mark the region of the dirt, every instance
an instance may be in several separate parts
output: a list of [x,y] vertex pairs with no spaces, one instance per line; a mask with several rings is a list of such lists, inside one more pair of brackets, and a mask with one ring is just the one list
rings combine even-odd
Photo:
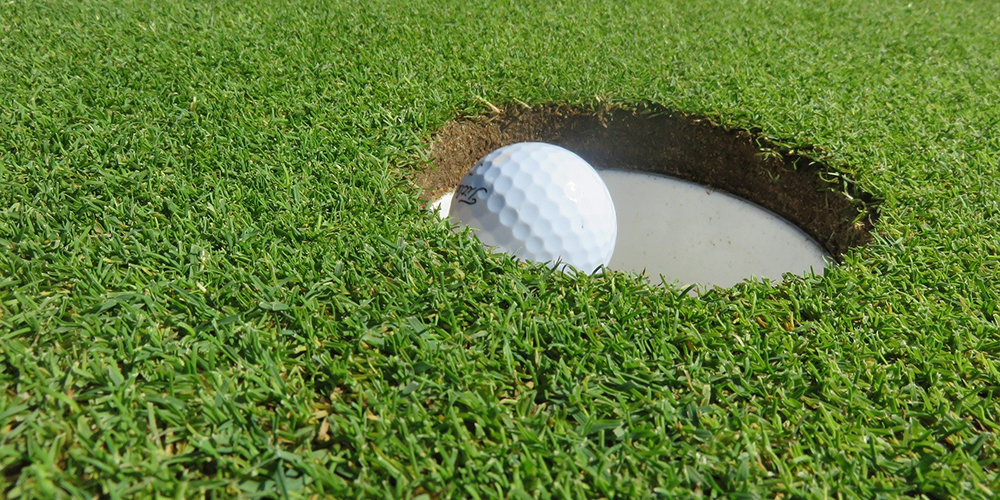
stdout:
[[511,143],[533,141],[552,143],[570,149],[597,168],[612,168],[662,174],[697,183],[744,198],[768,209],[802,228],[838,260],[849,248],[867,243],[878,216],[873,197],[837,175],[836,169],[805,156],[784,151],[769,140],[751,131],[719,127],[707,119],[653,108],[588,110],[557,106],[532,108],[512,107],[490,116],[458,119],[446,125],[431,142],[432,165],[414,178],[425,200],[433,200],[453,190],[468,169],[492,150]]

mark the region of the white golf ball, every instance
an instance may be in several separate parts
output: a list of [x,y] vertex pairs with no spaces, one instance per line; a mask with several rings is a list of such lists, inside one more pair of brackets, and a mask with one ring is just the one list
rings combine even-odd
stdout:
[[518,143],[497,149],[484,157],[472,167],[457,187],[450,206],[450,216],[464,226],[470,226],[483,244],[500,249],[518,258],[555,265],[559,262],[571,265],[579,271],[590,273],[609,262],[614,250],[617,233],[616,213],[609,190],[594,168],[576,154],[559,146],[542,143]]

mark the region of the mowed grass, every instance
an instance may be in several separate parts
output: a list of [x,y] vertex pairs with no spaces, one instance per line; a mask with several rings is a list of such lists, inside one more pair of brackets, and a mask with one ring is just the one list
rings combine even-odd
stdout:
[[[745,498],[990,498],[1000,494],[1000,331],[1000,107],[1000,6],[997,2],[657,1],[514,2],[44,1],[6,0],[0,4],[0,485],[5,497],[209,496],[424,498],[720,497]],[[748,283],[694,297],[620,273],[574,278],[486,253],[423,210],[408,176],[427,165],[427,139],[454,116],[483,113],[493,105],[551,102],[596,106],[652,102],[763,132],[787,145],[818,145],[842,173],[883,200],[874,243],[854,250],[826,276]]]

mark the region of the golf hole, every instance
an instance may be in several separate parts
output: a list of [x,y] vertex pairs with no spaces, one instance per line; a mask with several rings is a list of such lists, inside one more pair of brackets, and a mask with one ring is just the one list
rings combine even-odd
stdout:
[[570,149],[595,167],[609,188],[618,216],[618,240],[608,269],[641,273],[656,285],[662,281],[676,285],[730,286],[755,277],[780,281],[785,273],[822,275],[826,267],[837,262],[850,247],[867,243],[877,217],[873,197],[858,190],[855,185],[832,169],[797,152],[785,151],[751,131],[724,129],[706,120],[651,108],[635,110],[609,109],[594,111],[552,106],[540,108],[512,108],[492,116],[457,120],[447,125],[431,143],[432,165],[415,177],[423,197],[446,217],[452,191],[469,168],[490,151],[509,143],[533,141],[551,143]]

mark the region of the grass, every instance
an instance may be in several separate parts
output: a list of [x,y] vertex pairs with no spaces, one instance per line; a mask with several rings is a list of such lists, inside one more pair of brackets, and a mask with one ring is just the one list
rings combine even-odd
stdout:
[[[0,487],[6,497],[256,496],[410,498],[649,497],[816,498],[991,498],[1000,492],[1000,371],[1000,169],[999,54],[1000,5],[995,2],[632,2],[168,2],[4,0],[0,5]],[[740,127],[757,127],[783,144],[820,146],[844,174],[884,200],[875,243],[857,249],[825,276],[750,283],[693,297],[622,274],[572,278],[486,253],[422,210],[407,176],[426,164],[426,139],[451,118],[517,102],[600,105],[654,102]]]

